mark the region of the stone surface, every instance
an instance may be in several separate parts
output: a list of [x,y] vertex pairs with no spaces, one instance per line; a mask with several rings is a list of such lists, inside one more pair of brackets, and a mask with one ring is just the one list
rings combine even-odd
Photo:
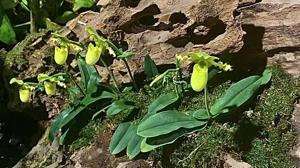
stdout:
[[275,53],[286,50],[300,50],[300,21],[299,17],[300,13],[300,0],[262,0],[262,2],[249,6],[244,7],[237,10],[242,13],[242,24],[250,25],[254,25],[256,27],[260,27],[264,29],[264,34],[262,38],[262,47],[264,51],[268,52],[271,56]]
[[[290,52],[299,51],[300,43],[300,22],[299,17],[300,1],[296,0],[263,0],[260,2],[257,0],[215,0],[211,1],[207,0],[143,0],[139,1],[107,1],[103,2],[100,13],[96,12],[86,12],[70,22],[64,30],[68,33],[73,32],[81,41],[85,41],[87,37],[84,31],[86,26],[93,26],[110,39],[120,46],[136,52],[137,56],[129,60],[131,66],[134,72],[137,73],[143,70],[143,60],[145,55],[149,54],[158,65],[175,63],[174,54],[194,50],[203,50],[215,55],[223,55],[227,53],[237,55],[234,59],[238,59],[244,56],[244,60],[253,59],[247,63],[256,64],[263,60],[255,57],[247,58],[248,53],[252,53],[256,55],[262,55],[271,57],[280,52]],[[118,80],[125,83],[129,81],[126,69],[116,60],[112,66],[115,72],[121,79]],[[251,35],[252,41],[244,42],[247,40],[246,33]]]
[[224,168],[252,168],[252,166],[247,163],[242,161],[238,161],[234,159],[231,155],[227,154],[225,157],[225,159]]
[[274,55],[273,57],[269,58],[269,62],[270,64],[274,64],[278,65],[286,72],[291,75],[295,78],[296,78],[300,77],[300,51],[296,51],[298,52],[281,52]]
[[[237,52],[242,48],[244,31],[242,29],[240,22],[239,17],[235,18],[233,14],[239,3],[237,0],[216,0],[212,1],[206,0],[199,1],[191,0],[142,0],[138,3],[134,4],[126,3],[128,1],[111,1],[106,5],[102,5],[101,12],[87,12],[83,13],[76,19],[68,23],[64,31],[66,34],[73,32],[81,41],[85,41],[87,37],[84,30],[86,26],[92,26],[94,27],[114,42],[137,53],[137,56],[129,60],[130,65],[136,74],[143,70],[143,60],[145,55],[149,54],[158,65],[175,63],[175,54],[192,50],[204,50],[213,54],[220,54],[224,52]],[[112,66],[116,73],[123,74],[127,72],[123,66],[119,62],[115,62]],[[127,75],[116,75],[122,78],[120,81],[124,82],[128,81]]]

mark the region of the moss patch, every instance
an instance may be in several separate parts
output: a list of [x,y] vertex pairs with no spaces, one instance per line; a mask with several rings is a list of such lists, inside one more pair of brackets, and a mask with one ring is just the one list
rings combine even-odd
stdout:
[[[192,136],[183,140],[184,141],[181,146],[173,151],[170,156],[170,160],[163,162],[164,167],[192,167],[222,167],[223,163],[223,155],[227,152],[257,168],[263,168],[272,167],[276,168],[293,167],[289,152],[293,145],[294,137],[291,127],[290,119],[293,111],[293,104],[296,97],[300,92],[299,86],[286,74],[278,68],[272,68],[273,75],[271,84],[261,95],[258,101],[237,120],[231,121],[224,123],[213,123],[212,125]],[[221,85],[211,92],[216,95],[224,89]],[[199,101],[202,100],[199,96]],[[164,153],[162,156],[166,156]]]
[[[296,96],[300,94],[300,90],[299,85],[292,78],[276,67],[272,67],[273,76],[271,82],[260,95],[260,97],[256,97],[243,108],[236,112],[218,121],[213,123],[203,130],[188,136],[179,140],[175,143],[153,151],[150,155],[150,159],[157,161],[159,167],[186,167],[191,168],[204,167],[222,167],[224,163],[224,155],[229,154],[252,165],[254,167],[260,168],[271,167],[277,168],[294,167],[288,153],[292,147],[295,138],[292,131],[290,120],[293,109],[293,104]],[[100,133],[104,130],[114,130],[121,121],[129,116],[128,112],[112,118],[108,118],[101,121],[92,122],[83,129],[80,134],[80,138],[73,143],[73,149],[77,149],[83,146],[88,145],[96,139],[97,135],[95,132]],[[133,118],[137,119],[145,113],[150,102],[156,98],[161,94],[174,91],[172,87],[168,88],[145,89],[137,94],[131,91],[124,93],[123,98],[136,104],[140,110]],[[184,111],[204,108],[204,98],[203,94],[187,93],[177,110]],[[231,85],[228,81],[218,86],[209,89],[209,95],[208,99],[210,105],[214,103],[216,99],[222,95],[226,89]]]
[[42,36],[46,33],[44,32],[40,32],[42,33],[34,33],[27,36],[26,37],[23,41],[19,43],[10,51],[6,54],[4,65],[7,68],[9,68],[14,65],[15,66],[22,66],[22,65],[27,63],[26,59],[24,57],[24,53],[29,47],[32,43],[33,41]]

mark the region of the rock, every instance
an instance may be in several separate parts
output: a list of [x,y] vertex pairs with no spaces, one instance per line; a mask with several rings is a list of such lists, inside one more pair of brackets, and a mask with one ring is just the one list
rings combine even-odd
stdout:
[[257,0],[239,0],[239,5],[238,3],[239,7],[252,5],[253,4],[259,1]]
[[99,6],[103,7],[108,5],[111,1],[112,0],[99,0],[97,4],[97,6]]
[[[129,60],[130,65],[135,74],[143,70],[143,64],[144,56],[149,54],[158,65],[175,63],[175,54],[193,50],[204,50],[213,54],[219,54],[225,52],[237,52],[243,47],[243,37],[244,33],[241,27],[239,18],[235,18],[233,14],[239,3],[238,0],[222,0],[214,1],[204,0],[200,1],[190,0],[144,0],[134,3],[127,1],[111,1],[99,2],[102,7],[100,13],[96,12],[86,12],[81,14],[75,19],[69,22],[64,31],[66,33],[74,32],[80,41],[86,41],[87,37],[84,30],[86,26],[92,26],[101,32],[115,43],[137,53],[137,56]],[[125,67],[116,61],[112,66],[117,68],[113,68],[119,78],[120,83],[129,82]]]
[[238,9],[241,13],[242,25],[252,25],[263,28],[264,32],[262,39],[262,49],[266,52],[271,56],[278,52],[287,50],[291,51],[300,50],[300,21],[299,17],[300,13],[300,0],[263,0],[259,3]]
[[252,166],[245,162],[235,160],[231,155],[227,154],[225,157],[225,159],[224,168],[252,168]]
[[296,51],[298,52],[281,52],[274,55],[273,57],[269,58],[269,63],[272,64],[276,64],[280,66],[285,72],[291,75],[292,75],[292,77],[296,78],[300,77],[300,51]]

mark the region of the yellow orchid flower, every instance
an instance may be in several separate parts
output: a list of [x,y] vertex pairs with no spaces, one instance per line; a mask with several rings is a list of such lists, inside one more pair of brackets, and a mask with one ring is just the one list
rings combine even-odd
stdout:
[[32,83],[28,83],[24,82],[21,80],[15,79],[17,78],[13,78],[10,80],[10,84],[12,84],[16,83],[19,87],[19,97],[20,101],[24,103],[28,103],[30,100],[32,93],[32,92],[35,88]]
[[46,94],[50,96],[55,95],[56,91],[56,83],[55,82],[45,81],[44,84]]
[[28,103],[30,100],[30,98],[32,94],[30,90],[25,88],[20,88],[19,91],[19,95],[20,101],[24,103]]
[[193,68],[193,72],[191,78],[191,85],[193,90],[197,92],[199,92],[201,91],[206,87],[208,79],[208,67],[204,65],[195,64]]
[[104,46],[94,46],[91,42],[88,46],[88,49],[85,60],[86,60],[86,63],[90,65],[95,65],[98,61],[104,49]]
[[65,64],[68,56],[68,48],[66,47],[62,47],[64,46],[60,47],[56,46],[55,49],[54,59],[57,64],[61,65]]
[[218,57],[211,56],[204,52],[191,52],[184,55],[176,55],[176,59],[180,62],[194,62],[195,64],[193,68],[193,70],[191,78],[191,85],[193,90],[197,92],[199,92],[203,90],[206,86],[208,81],[208,68],[212,66],[218,67],[220,69],[224,71],[228,71],[232,70],[232,69],[231,65],[221,62]]
[[45,91],[47,95],[51,96],[56,94],[56,91],[57,85],[61,87],[66,88],[66,86],[64,82],[63,81],[65,80],[63,76],[64,75],[66,75],[63,73],[57,73],[59,74],[55,74],[51,76],[50,76],[46,74],[39,74],[38,77],[38,82],[41,84],[43,84]]

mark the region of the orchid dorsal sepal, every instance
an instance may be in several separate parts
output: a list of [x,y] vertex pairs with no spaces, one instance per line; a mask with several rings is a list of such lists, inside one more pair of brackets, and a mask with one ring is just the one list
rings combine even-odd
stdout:
[[229,71],[233,69],[232,68],[231,65],[221,62],[218,57],[212,56],[204,52],[200,51],[196,52],[190,52],[183,54],[176,55],[176,59],[180,62],[192,62],[196,64],[202,64],[207,66],[208,68],[212,66],[218,67],[220,69],[225,71]]
[[10,84],[17,84],[19,87],[19,95],[20,101],[24,103],[28,103],[30,100],[32,94],[35,89],[37,84],[36,83],[26,82],[22,81],[24,80],[19,80],[15,78],[13,78],[10,80]]
[[67,38],[63,36],[56,32],[53,32],[52,34],[51,41],[52,41],[57,45],[55,46],[65,47],[73,51],[79,52],[83,50],[83,47],[81,43],[74,41],[70,40]]
[[95,29],[91,27],[86,27],[86,32],[89,34],[90,40],[94,41],[96,44],[96,46],[101,46],[105,45],[103,46],[108,47],[107,40],[99,35]]
[[36,88],[37,84],[32,82],[24,82],[23,80],[15,79],[17,78],[12,78],[9,83],[12,84],[16,84],[20,87],[23,87],[24,89],[28,89],[32,91]]

